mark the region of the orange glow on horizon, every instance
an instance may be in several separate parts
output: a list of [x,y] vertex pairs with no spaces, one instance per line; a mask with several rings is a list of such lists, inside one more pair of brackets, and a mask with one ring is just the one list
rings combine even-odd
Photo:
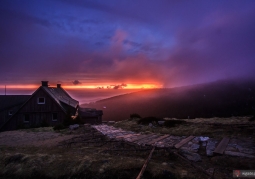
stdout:
[[[126,84],[128,85],[122,88],[123,89],[149,89],[158,88],[162,88],[162,85],[155,84],[149,83],[147,84]],[[67,85],[62,85],[63,88],[70,89],[95,89],[99,87],[104,87],[101,89],[106,89],[108,88],[106,87],[110,85],[76,85],[77,86],[71,85],[73,86]],[[113,84],[112,86],[114,86]],[[119,89],[121,89],[120,87]]]
[[[137,84],[137,83],[135,84],[126,84],[128,85],[122,88],[123,89],[149,89],[158,88],[162,88],[162,85],[151,83]],[[107,86],[109,86],[113,87],[115,85],[104,85],[100,84],[96,85],[64,85],[63,83],[62,87],[65,89],[97,89],[99,87],[103,87],[103,89],[107,89]],[[23,85],[17,84],[19,85],[6,85],[6,89],[36,89],[40,87],[40,85],[30,85],[32,84],[27,85]],[[0,88],[0,89],[4,89],[5,87],[5,85],[1,85]],[[56,85],[49,85],[49,87],[56,87]],[[120,87],[119,89],[121,89]]]
[[95,89],[96,87],[97,86],[89,85],[63,85],[61,86],[65,89]]
[[38,85],[5,85],[7,86],[4,85],[0,87],[2,89],[4,89],[6,86],[6,89],[37,89],[38,87]]

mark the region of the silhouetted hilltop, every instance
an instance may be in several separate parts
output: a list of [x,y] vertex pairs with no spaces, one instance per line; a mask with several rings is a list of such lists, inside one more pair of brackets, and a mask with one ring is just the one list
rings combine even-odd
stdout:
[[245,80],[241,81],[234,80],[220,81],[210,83],[167,89],[153,89],[136,92],[130,94],[122,95],[98,101],[94,103],[85,106],[104,110],[103,120],[120,120],[127,119],[131,113],[137,113],[143,117],[150,116],[178,118],[196,118],[223,117],[253,115],[255,110],[255,81],[251,80]]

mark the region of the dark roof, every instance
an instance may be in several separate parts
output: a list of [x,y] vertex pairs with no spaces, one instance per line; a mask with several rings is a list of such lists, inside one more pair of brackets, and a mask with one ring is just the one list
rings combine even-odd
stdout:
[[0,111],[2,111],[9,108],[20,105],[24,104],[31,96],[32,95],[0,95]]
[[75,108],[79,105],[79,102],[70,97],[70,95],[62,88],[61,87],[59,88],[43,86],[41,88],[45,90],[64,110],[65,108],[65,106],[61,103],[63,103]]

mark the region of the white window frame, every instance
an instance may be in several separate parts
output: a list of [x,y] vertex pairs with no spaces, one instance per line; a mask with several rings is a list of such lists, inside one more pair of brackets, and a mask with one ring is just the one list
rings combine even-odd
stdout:
[[[52,121],[58,121],[58,113],[53,113],[52,114]],[[56,119],[53,118],[54,116],[54,114],[56,114],[57,119],[56,117]]]
[[[29,114],[25,114],[24,115],[24,123],[29,123],[30,122],[30,118],[29,120],[30,117]],[[28,121],[26,120],[26,116],[28,115]]]
[[[45,104],[45,97],[38,97],[37,102],[37,104]],[[40,98],[44,99],[44,102],[40,102],[39,98],[40,100]]]

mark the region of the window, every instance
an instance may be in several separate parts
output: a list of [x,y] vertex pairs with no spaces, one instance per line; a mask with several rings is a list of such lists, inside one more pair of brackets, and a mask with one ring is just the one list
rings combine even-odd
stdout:
[[52,121],[57,121],[58,117],[58,113],[52,113]]
[[11,115],[13,115],[13,111],[11,109],[8,114]]
[[38,100],[38,104],[45,104],[45,98],[43,97],[39,97]]
[[30,114],[24,114],[24,123],[29,123],[30,122],[29,115]]

